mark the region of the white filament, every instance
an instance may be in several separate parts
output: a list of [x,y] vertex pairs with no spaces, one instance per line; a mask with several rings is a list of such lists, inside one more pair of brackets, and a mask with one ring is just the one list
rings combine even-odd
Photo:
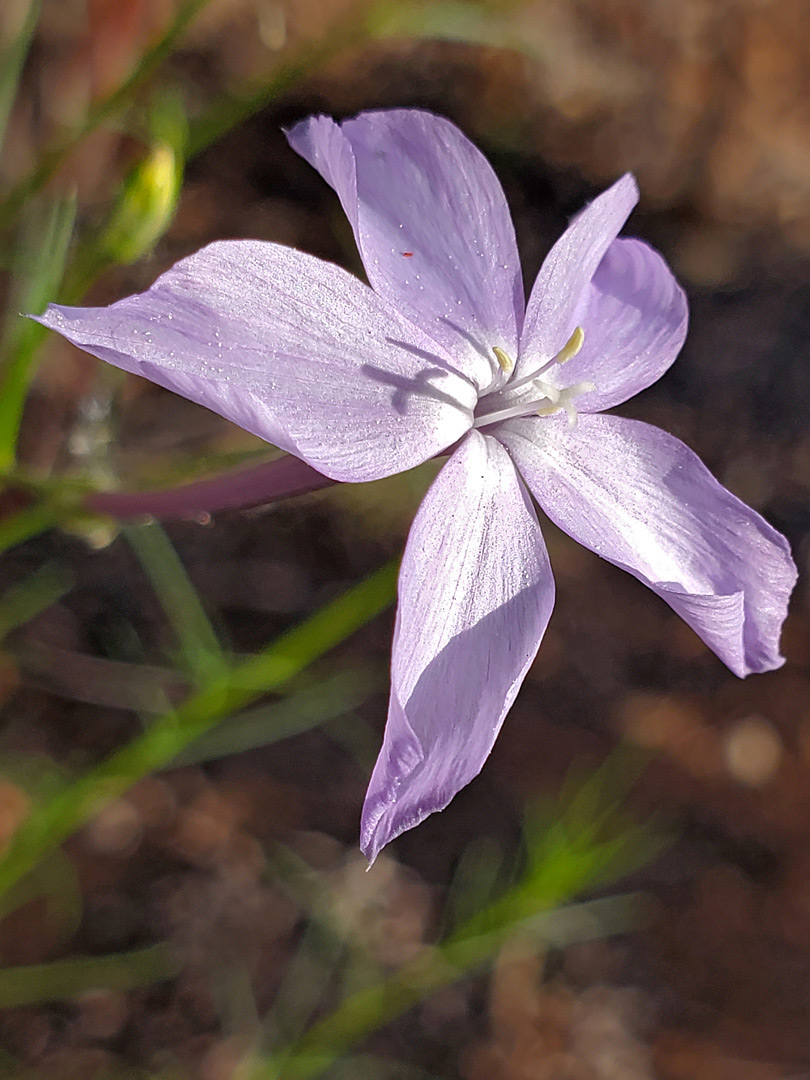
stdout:
[[595,390],[595,384],[588,382],[577,383],[562,390],[539,379],[533,379],[534,384],[541,392],[541,397],[522,401],[511,406],[487,413],[475,419],[472,427],[479,428],[504,420],[530,415],[549,416],[561,411],[567,413],[569,425],[574,426],[577,414],[573,402],[574,398],[581,393]]
[[[540,377],[553,365],[562,365],[580,353],[584,340],[584,330],[577,326],[562,349],[552,358],[544,363],[533,372],[513,382],[509,382],[494,394],[484,396],[501,397],[514,402],[501,409],[491,411],[476,418],[473,427],[480,428],[507,419],[530,415],[549,416],[561,411],[566,412],[570,426],[575,424],[577,413],[572,401],[578,394],[595,389],[594,383],[583,382],[561,389]],[[494,346],[493,351],[503,373],[510,373],[514,368],[514,363],[503,349]],[[515,403],[512,392],[530,385],[535,389],[539,396],[531,396]]]

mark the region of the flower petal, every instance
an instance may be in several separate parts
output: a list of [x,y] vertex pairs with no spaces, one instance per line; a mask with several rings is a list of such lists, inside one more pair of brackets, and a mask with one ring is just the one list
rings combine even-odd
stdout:
[[536,498],[551,519],[580,543],[635,575],[668,602],[737,676],[781,667],[779,637],[797,572],[786,540],[755,512],[719,484],[693,452],[675,438],[650,425],[613,416],[581,414],[574,428],[559,418],[510,420],[498,429],[498,438],[505,444]]
[[658,380],[672,364],[683,345],[688,326],[688,307],[686,297],[661,255],[641,241],[634,239],[617,239],[610,245],[586,291],[584,310],[577,318],[584,331],[584,344],[579,354],[564,365],[552,367],[543,377],[560,388],[591,381],[597,389],[576,396],[577,411],[596,412],[611,408],[625,401]]
[[354,231],[370,284],[452,353],[454,363],[481,388],[488,386],[498,368],[492,349],[496,345],[515,358],[524,307],[522,279],[513,226],[501,185],[486,159],[451,122],[424,111],[403,109],[363,113],[339,126],[326,116],[316,116],[300,123],[287,134],[292,147],[312,164],[337,192]]
[[515,371],[516,378],[525,376],[556,355],[563,347],[579,322],[587,296],[588,287],[608,249],[615,239],[638,200],[638,188],[633,175],[626,174],[577,215],[546,257],[535,282],[527,307],[520,348],[520,358]]
[[496,441],[473,431],[452,455],[428,492],[414,521],[400,571],[399,602],[393,649],[391,699],[383,746],[370,782],[361,825],[361,848],[370,860],[392,839],[443,807],[480,771],[538,648],[553,608],[554,586],[545,546],[531,501],[506,452]]
[[362,482],[402,471],[430,458],[457,440],[469,428],[476,395],[468,381],[457,375],[433,342],[395,312],[369,288],[338,267],[284,246],[256,241],[222,241],[209,246],[175,265],[147,291],[104,308],[50,307],[39,320],[89,352],[125,370],[147,378],[209,408],[303,460],[330,479]]

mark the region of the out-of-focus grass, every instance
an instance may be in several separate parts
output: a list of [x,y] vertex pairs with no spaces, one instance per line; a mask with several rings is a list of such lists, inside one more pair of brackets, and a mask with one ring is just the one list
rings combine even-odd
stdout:
[[159,944],[125,953],[102,956],[75,957],[55,962],[0,969],[0,1008],[9,1008],[76,997],[84,991],[102,987],[121,990],[134,989],[174,977],[181,969],[181,964],[176,954],[167,946]]
[[127,527],[125,535],[139,558],[170,622],[179,646],[182,667],[198,688],[208,684],[214,679],[225,675],[229,666],[229,661],[207,616],[198,594],[191,584],[181,560],[159,524],[149,524],[139,527]]
[[23,625],[64,596],[72,586],[72,578],[62,566],[52,562],[43,565],[23,581],[6,591],[0,598],[0,641],[13,630]]
[[313,1024],[299,1040],[279,1053],[265,1056],[246,1074],[253,1080],[311,1080],[321,1076],[358,1042],[442,988],[479,969],[511,938],[517,936],[535,941],[538,945],[558,948],[578,942],[601,938],[637,928],[644,919],[644,908],[638,896],[630,895],[567,905],[548,912],[538,912],[532,919],[505,925],[487,935],[464,938],[430,949],[386,979],[348,997],[330,1014]]
[[0,44],[0,153],[2,151],[11,110],[16,94],[21,73],[39,18],[42,0],[29,0],[29,4],[22,23],[16,35],[9,41]]
[[141,778],[170,764],[173,759],[221,720],[257,698],[280,687],[392,603],[394,599],[397,565],[395,561],[381,568],[270,645],[262,652],[213,675],[181,705],[153,721],[147,730],[96,767],[87,772],[46,803],[36,806],[14,837],[6,853],[0,859],[0,909],[8,892],[48,854],[110,801],[120,795]]
[[265,746],[315,728],[323,728],[331,735],[330,721],[350,715],[354,709],[363,704],[374,691],[380,689],[380,680],[375,668],[353,667],[321,679],[274,702],[241,712],[194,742],[174,758],[175,765],[205,762]]
[[[453,904],[444,937],[391,974],[364,960],[337,914],[328,882],[283,846],[268,854],[271,878],[308,914],[309,923],[267,1015],[255,1018],[252,1044],[241,1067],[245,1077],[304,1080],[325,1074],[365,1037],[444,986],[483,966],[514,935],[550,947],[627,930],[643,919],[643,907],[633,895],[573,904],[571,899],[612,880],[643,862],[656,848],[647,830],[625,819],[621,808],[635,771],[623,762],[608,764],[581,782],[572,780],[558,801],[534,810],[527,821],[525,852],[521,868],[505,867],[497,850],[478,847],[463,864],[451,895],[475,894],[470,904]],[[0,905],[8,909],[50,889],[54,873],[45,872],[61,841],[139,778],[172,762],[223,718],[258,696],[284,684],[393,600],[397,565],[388,564],[253,658],[236,662],[220,650],[206,680],[204,658],[219,644],[173,548],[156,525],[128,531],[176,634],[187,669],[199,679],[198,689],[181,706],[168,712],[105,762],[71,782],[51,783],[52,795],[38,798],[0,864]],[[169,978],[178,972],[178,959],[163,945],[116,956],[83,957],[0,972],[0,1006],[56,1000],[100,985],[126,989]],[[225,996],[246,997],[238,1011],[243,1019],[253,1009],[246,976],[235,969],[226,976]],[[318,1020],[327,986],[337,985],[348,964],[353,972],[337,1005]],[[43,578],[30,592],[42,603],[57,595],[56,583]],[[8,606],[18,619],[26,608],[17,602]],[[249,744],[257,739],[248,723]]]
[[63,517],[55,507],[43,503],[30,506],[11,514],[7,517],[0,519],[0,553],[41,533],[59,524]]
[[36,352],[46,333],[43,327],[19,316],[26,313],[41,313],[61,285],[76,220],[77,203],[75,197],[53,202],[43,219],[35,206],[22,227],[18,248],[19,255],[13,280],[16,287],[12,289],[6,324],[0,343],[2,366],[0,370],[0,471],[9,470],[16,458],[16,444]]
[[[556,947],[626,931],[638,926],[646,917],[643,898],[630,894],[571,904],[575,897],[615,880],[647,861],[660,848],[661,837],[626,818],[622,807],[636,774],[632,763],[621,756],[597,770],[581,784],[573,781],[557,801],[529,813],[526,825],[525,859],[522,868],[504,872],[497,852],[476,850],[470,860],[492,863],[483,874],[489,884],[478,894],[481,905],[433,946],[425,946],[414,959],[392,974],[373,972],[367,984],[347,994],[333,1010],[304,1029],[306,1020],[322,1001],[328,977],[341,958],[340,931],[333,914],[327,885],[289,853],[280,849],[270,863],[276,879],[289,888],[320,929],[318,933],[304,940],[290,970],[291,988],[282,983],[280,1002],[270,1015],[276,1039],[292,1031],[294,1037],[245,1064],[245,1074],[252,1080],[312,1080],[326,1073],[361,1040],[432,993],[485,965],[506,942],[517,936],[541,947]],[[318,947],[325,963],[319,978],[307,982],[305,973],[316,963]],[[301,1000],[300,1013],[290,1008],[289,1001]]]

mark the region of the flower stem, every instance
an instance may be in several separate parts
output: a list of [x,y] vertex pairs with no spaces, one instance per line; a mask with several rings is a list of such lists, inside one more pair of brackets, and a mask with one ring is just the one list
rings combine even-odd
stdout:
[[184,484],[144,492],[93,492],[86,495],[83,501],[86,509],[122,520],[131,520],[146,516],[164,520],[190,517],[226,510],[260,505],[327,487],[335,483],[292,455]]

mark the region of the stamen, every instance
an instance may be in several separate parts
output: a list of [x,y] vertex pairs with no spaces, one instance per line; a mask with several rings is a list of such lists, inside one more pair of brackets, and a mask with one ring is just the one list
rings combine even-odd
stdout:
[[582,327],[577,326],[566,343],[555,358],[556,362],[560,364],[564,364],[574,357],[581,351],[584,341],[584,331]]
[[514,362],[502,348],[498,347],[493,347],[493,352],[502,370],[507,373],[513,370],[514,366]]
[[[474,420],[473,428],[481,428],[503,420],[539,413],[536,407],[545,405],[549,399],[545,394],[540,398],[520,403],[513,406],[481,415]],[[556,405],[550,411],[557,411]]]
[[583,328],[578,325],[560,351],[553,357],[533,372],[516,381],[509,383],[507,389],[513,391],[535,380],[555,364],[563,364],[574,358],[582,349],[585,337]]
[[[507,419],[534,415],[545,417],[564,411],[571,426],[576,423],[577,413],[573,401],[578,394],[593,390],[595,384],[584,382],[561,388],[541,378],[544,372],[553,365],[564,364],[577,355],[582,348],[585,338],[583,327],[577,326],[558,354],[528,375],[515,381],[507,381],[496,392],[487,391],[481,396],[494,404],[502,401],[506,407],[478,415],[473,422],[473,428],[483,428]],[[514,362],[505,350],[500,347],[493,347],[493,351],[502,372],[508,376],[514,369]],[[517,400],[513,392],[524,387],[528,389],[522,400]],[[497,376],[493,386],[497,385],[501,377]]]
[[533,415],[545,417],[564,411],[568,418],[569,426],[574,426],[577,418],[577,412],[573,402],[578,394],[595,390],[595,384],[591,382],[578,383],[564,389],[560,389],[537,379],[542,393],[540,398],[525,400],[503,409],[493,411],[477,417],[473,424],[473,428],[480,428],[508,419]]

